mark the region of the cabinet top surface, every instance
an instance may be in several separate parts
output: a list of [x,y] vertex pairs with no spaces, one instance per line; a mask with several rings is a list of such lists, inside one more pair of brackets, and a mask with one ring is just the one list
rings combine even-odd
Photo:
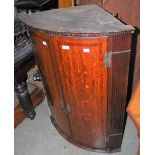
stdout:
[[19,18],[25,23],[31,27],[43,30],[55,32],[60,32],[81,33],[107,33],[114,32],[129,31],[133,31],[134,29],[132,26],[123,24],[109,13],[96,5],[83,5],[79,6],[74,6],[76,7],[58,9],[45,11],[41,12],[31,13],[30,14],[22,13],[19,14]]

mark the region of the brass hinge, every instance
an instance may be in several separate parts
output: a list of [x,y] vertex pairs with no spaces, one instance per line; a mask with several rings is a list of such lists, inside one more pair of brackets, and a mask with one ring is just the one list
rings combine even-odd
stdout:
[[106,68],[108,68],[112,66],[112,53],[110,51],[108,54],[107,52],[104,56],[104,64]]

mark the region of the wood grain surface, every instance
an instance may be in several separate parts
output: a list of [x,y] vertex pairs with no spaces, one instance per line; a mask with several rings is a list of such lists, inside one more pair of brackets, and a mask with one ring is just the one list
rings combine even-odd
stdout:
[[[106,102],[107,86],[106,82],[107,80],[107,71],[103,63],[103,55],[105,54],[107,47],[107,39],[105,38],[100,39],[96,38],[86,38],[81,39],[77,38],[53,37],[49,38],[49,36],[41,33],[36,33],[33,37],[35,44],[35,53],[44,82],[44,84],[50,104],[52,107],[51,109],[57,124],[62,131],[68,136],[75,140],[74,141],[87,146],[99,148],[106,148],[106,122],[107,100]],[[64,111],[68,103],[71,108],[71,112],[66,114]],[[62,46],[69,46],[69,50],[62,49]],[[89,52],[84,52],[84,49],[89,50]],[[45,41],[47,45],[44,45]]]
[[[101,148],[105,147],[106,140],[102,137],[106,137],[106,101],[107,87],[106,83],[107,79],[107,72],[104,66],[103,61],[103,55],[105,54],[107,47],[107,38],[100,39],[96,38],[90,39],[92,38],[81,38],[83,39],[76,38],[72,38],[54,37],[54,42],[56,45],[56,52],[55,53],[58,60],[58,65],[63,86],[63,90],[65,98],[65,102],[70,104],[71,108],[72,108],[72,112],[68,114],[69,119],[72,132],[73,139],[78,142],[84,145]],[[69,50],[62,49],[62,45],[69,46]],[[84,52],[84,49],[90,51],[88,52]]]
[[67,117],[64,111],[61,107],[61,102],[63,102],[63,95],[61,92],[60,87],[60,83],[56,66],[54,57],[53,58],[54,51],[52,46],[50,47],[49,43],[50,39],[48,35],[47,35],[38,34],[33,36],[33,40],[35,43],[35,54],[38,64],[41,74],[43,80],[43,84],[45,89],[48,100],[50,106],[55,119],[59,127],[66,135],[70,136],[71,132],[70,134],[69,124],[67,120]]

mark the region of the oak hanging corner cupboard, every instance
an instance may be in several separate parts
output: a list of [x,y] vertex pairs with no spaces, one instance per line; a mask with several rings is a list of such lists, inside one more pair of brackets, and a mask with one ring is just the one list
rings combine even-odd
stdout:
[[20,14],[20,19],[25,22],[28,26],[34,47],[34,52],[41,74],[45,91],[51,111],[51,118],[52,122],[60,134],[66,139],[72,143],[82,148],[95,151],[100,151],[111,152],[120,150],[123,136],[123,127],[125,111],[128,80],[130,54],[131,50],[131,37],[134,30],[132,26],[123,24],[103,9],[95,5],[83,5],[74,7],[52,10],[30,14]]

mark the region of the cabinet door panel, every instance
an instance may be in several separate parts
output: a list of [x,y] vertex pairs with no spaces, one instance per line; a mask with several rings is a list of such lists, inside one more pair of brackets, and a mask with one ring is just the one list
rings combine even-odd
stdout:
[[39,35],[32,35],[33,40],[35,43],[35,55],[37,59],[38,64],[42,77],[46,93],[46,95],[52,111],[52,115],[54,118],[58,127],[67,135],[70,136],[70,130],[68,122],[67,117],[64,110],[62,109],[61,104],[63,101],[63,99],[61,95],[60,84],[59,82],[57,69],[55,64],[54,53],[52,46],[49,42],[49,40],[48,36],[44,36],[42,37]]
[[83,145],[95,147],[102,148],[106,147],[106,117],[107,107],[106,100],[107,94],[106,90],[107,86],[106,87],[107,79],[107,71],[105,67],[103,62],[104,54],[107,49],[107,39],[105,38],[97,39],[93,38],[79,39],[65,38],[61,38],[55,37],[54,40],[56,52],[56,56],[58,63],[58,67],[60,71],[60,75],[62,83],[65,100],[66,104],[70,105],[71,112],[68,113],[69,120],[74,141],[79,143]]

